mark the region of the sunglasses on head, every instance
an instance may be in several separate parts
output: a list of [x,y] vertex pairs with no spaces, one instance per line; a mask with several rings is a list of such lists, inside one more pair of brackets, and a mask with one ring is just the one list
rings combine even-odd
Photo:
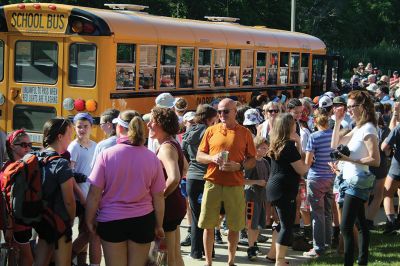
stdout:
[[19,143],[14,143],[13,145],[21,146],[23,148],[28,148],[26,147],[32,148],[32,143],[30,142],[23,142]]
[[223,112],[223,114],[229,114],[230,113],[230,109],[225,109],[223,110],[217,110],[217,112],[220,116]]

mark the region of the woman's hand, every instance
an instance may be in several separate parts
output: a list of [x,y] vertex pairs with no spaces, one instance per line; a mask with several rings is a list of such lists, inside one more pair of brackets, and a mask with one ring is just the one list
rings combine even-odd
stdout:
[[87,226],[90,233],[94,234],[96,233],[97,223],[96,221],[95,221],[91,223],[87,223]]
[[5,237],[4,235],[6,243],[12,243],[13,237],[13,230],[12,228],[8,228],[7,230],[6,228]]
[[156,238],[160,239],[164,239],[165,238],[165,234],[164,230],[162,226],[156,226],[155,230],[155,234]]
[[341,106],[333,108],[333,112],[335,116],[335,123],[338,123],[340,126],[340,124],[344,118],[345,114],[345,110],[344,106]]
[[256,185],[263,187],[265,187],[267,183],[267,181],[265,180],[256,180]]

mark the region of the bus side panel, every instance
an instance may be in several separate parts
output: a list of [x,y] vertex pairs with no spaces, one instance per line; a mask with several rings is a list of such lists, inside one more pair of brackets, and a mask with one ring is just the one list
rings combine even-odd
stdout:
[[[8,53],[7,34],[3,32],[0,32],[0,40],[1,44],[0,57],[0,93],[2,94],[2,98],[0,100],[0,131],[6,132],[10,130],[7,126],[7,121],[9,120],[7,112],[7,107],[9,103],[9,91],[7,90],[8,86],[8,67],[4,67],[8,65]],[[2,102],[4,98],[4,104]]]

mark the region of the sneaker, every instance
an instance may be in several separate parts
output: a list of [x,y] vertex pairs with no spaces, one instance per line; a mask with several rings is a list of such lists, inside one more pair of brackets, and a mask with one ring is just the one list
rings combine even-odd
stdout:
[[257,256],[258,255],[262,253],[261,252],[257,244],[257,242],[254,243],[254,247],[256,251]]
[[224,242],[222,239],[221,233],[220,230],[216,229],[215,230],[215,243],[218,244],[223,244]]
[[257,254],[256,247],[252,246],[254,247],[249,247],[247,250],[247,256],[250,261],[252,261],[256,260],[257,256]]
[[247,246],[248,246],[248,239],[247,232],[245,230],[241,230],[243,231],[240,231],[240,235],[238,244],[240,245]]
[[314,250],[316,249],[311,249],[308,251],[303,253],[303,256],[311,258],[317,258],[321,255],[319,254]]
[[181,241],[180,245],[183,246],[190,246],[191,244],[191,234],[187,234],[186,238],[182,241]]
[[399,229],[397,222],[393,222],[387,221],[385,225],[385,230],[384,228],[383,234],[390,234],[394,233],[397,229]]
[[259,234],[257,240],[257,242],[264,243],[266,243],[267,242],[269,238],[261,234]]
[[313,245],[307,242],[304,237],[295,237],[292,243],[292,249],[296,251],[308,251],[312,249],[313,247]]

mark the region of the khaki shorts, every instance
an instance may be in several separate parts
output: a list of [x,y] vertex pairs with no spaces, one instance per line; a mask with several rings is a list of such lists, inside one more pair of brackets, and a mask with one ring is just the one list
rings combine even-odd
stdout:
[[233,231],[239,231],[245,227],[245,203],[244,186],[224,186],[205,181],[204,190],[201,207],[201,211],[198,226],[204,229],[211,229],[219,225],[219,217],[222,201],[225,209],[225,215],[228,228]]

